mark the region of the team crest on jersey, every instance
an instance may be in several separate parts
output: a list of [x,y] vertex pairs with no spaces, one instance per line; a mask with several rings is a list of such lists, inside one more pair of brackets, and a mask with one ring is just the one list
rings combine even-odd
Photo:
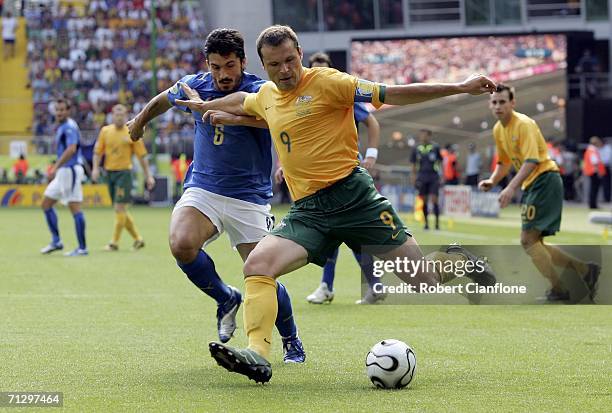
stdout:
[[296,100],[295,104],[296,108],[296,116],[300,117],[308,115],[312,113],[312,106],[311,108],[313,98],[309,95],[302,95],[304,96],[299,96]]
[[169,91],[173,94],[177,94],[179,91],[179,86],[178,82],[171,87]]

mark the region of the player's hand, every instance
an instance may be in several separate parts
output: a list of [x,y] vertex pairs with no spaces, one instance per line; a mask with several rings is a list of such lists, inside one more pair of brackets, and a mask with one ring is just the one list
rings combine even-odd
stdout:
[[490,179],[484,179],[486,180],[482,180],[478,183],[478,187],[480,191],[486,192],[490,191],[494,186],[494,184],[492,180]]
[[54,166],[50,168],[48,174],[48,180],[49,182],[53,180],[55,177],[57,170],[55,166]]
[[483,75],[479,74],[473,74],[464,81],[460,85],[464,92],[474,95],[479,95],[483,93],[492,93],[496,90],[496,85],[494,81]]
[[207,110],[202,117],[202,121],[206,123],[207,122],[213,126],[224,125],[240,125],[240,116],[234,115],[223,111],[217,110]]
[[155,178],[151,175],[150,175],[146,178],[145,185],[147,189],[147,190],[152,191],[155,186]]
[[180,85],[183,91],[187,97],[187,99],[175,100],[176,105],[188,107],[192,112],[206,113],[206,102],[202,100],[198,93],[193,89],[186,84],[181,82]]
[[500,194],[498,201],[500,205],[500,208],[504,208],[509,205],[512,200],[514,196],[515,191],[511,186],[507,186]]
[[281,184],[284,180],[284,176],[282,167],[278,167],[274,174],[274,180],[276,184]]
[[140,125],[140,123],[136,121],[136,118],[129,120],[126,124],[126,125],[128,129],[131,140],[135,142],[142,138],[144,134],[145,128],[144,126]]
[[369,171],[371,171],[373,168],[376,162],[376,158],[372,157],[366,157],[361,164],[362,166],[363,167]]
[[97,183],[97,182],[99,178],[100,172],[99,173],[99,168],[95,167],[92,170],[92,172],[91,179],[93,183]]

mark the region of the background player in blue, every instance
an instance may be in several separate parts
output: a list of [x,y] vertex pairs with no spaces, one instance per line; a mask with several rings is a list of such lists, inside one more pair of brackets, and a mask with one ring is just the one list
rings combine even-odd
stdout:
[[53,207],[58,200],[68,205],[74,219],[78,244],[77,248],[65,254],[67,256],[81,256],[88,255],[85,237],[85,218],[81,208],[83,197],[81,183],[84,176],[84,170],[79,160],[81,155],[80,144],[80,130],[75,121],[69,117],[70,104],[67,100],[57,99],[54,103],[55,116],[58,126],[55,136],[55,144],[57,148],[57,160],[49,172],[50,183],[45,190],[42,206],[47,224],[52,236],[52,240],[49,245],[41,249],[41,254],[49,254],[55,251],[64,249],[59,232],[57,215]]
[[[241,302],[241,295],[238,290],[225,284],[218,275],[213,260],[202,248],[217,238],[223,231],[227,232],[231,243],[244,261],[255,246],[272,228],[274,220],[270,212],[269,201],[272,195],[271,172],[272,162],[270,137],[266,123],[251,117],[217,114],[226,117],[226,125],[214,127],[207,123],[203,123],[201,114],[194,113],[195,122],[194,159],[187,172],[184,184],[185,191],[173,210],[170,228],[170,249],[178,265],[194,284],[218,303],[217,317],[219,340],[228,342],[236,328],[235,317]],[[152,99],[134,119],[128,122],[131,139],[140,139],[148,122],[174,106],[186,112],[191,110],[175,105],[175,99],[184,99],[193,94],[205,100],[215,99],[236,91],[257,92],[264,81],[244,71],[246,60],[242,35],[238,31],[230,29],[216,29],[209,34],[204,45],[204,51],[210,72],[185,76],[171,88]],[[282,338],[285,362],[305,362],[305,354],[294,322],[291,304],[287,291],[281,283],[277,283],[278,313],[276,325]]]
[[[361,123],[366,125],[368,133],[368,141],[365,159],[362,158],[361,153],[359,156],[362,166],[369,170],[373,168],[377,159],[380,136],[380,126],[377,120],[364,104],[357,101],[354,105],[354,116],[357,126]],[[335,270],[339,249],[336,249],[334,253],[328,258],[326,263],[323,268],[323,273],[321,283],[317,289],[306,298],[308,302],[315,304],[331,303],[334,297],[333,283],[335,276]],[[362,298],[355,303],[360,304],[373,304],[384,299],[386,294],[378,294],[373,291],[373,285],[381,280],[373,276],[373,258],[369,255],[353,250],[353,254],[360,266],[364,277],[368,284],[368,289],[363,298]],[[309,59],[309,67],[333,67],[331,59],[326,53],[319,52],[313,54]]]

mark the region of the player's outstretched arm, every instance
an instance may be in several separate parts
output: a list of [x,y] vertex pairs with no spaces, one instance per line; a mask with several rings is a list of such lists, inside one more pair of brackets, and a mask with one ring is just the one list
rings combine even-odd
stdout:
[[214,110],[221,111],[231,114],[241,116],[249,116],[243,109],[243,102],[248,93],[244,92],[234,92],[222,98],[209,101],[203,101],[197,93],[187,85],[181,82],[181,86],[188,98],[187,100],[177,100],[175,101],[177,105],[188,107],[193,112],[198,112],[204,114],[208,111]]
[[167,91],[163,91],[156,96],[150,101],[147,104],[135,118],[127,122],[127,126],[130,134],[130,138],[134,141],[141,139],[144,133],[145,126],[152,120],[158,116],[164,113],[172,107],[167,95]]
[[474,74],[463,82],[459,83],[418,83],[406,85],[394,85],[386,87],[385,98],[384,103],[392,105],[404,105],[422,102],[447,96],[464,93],[468,93],[474,95],[478,95],[486,92],[491,93],[495,91],[496,85],[493,81],[484,75]]
[[203,116],[203,121],[208,122],[214,126],[222,125],[229,126],[244,126],[268,129],[268,125],[266,121],[252,116],[236,115],[227,112],[216,110],[208,110]]

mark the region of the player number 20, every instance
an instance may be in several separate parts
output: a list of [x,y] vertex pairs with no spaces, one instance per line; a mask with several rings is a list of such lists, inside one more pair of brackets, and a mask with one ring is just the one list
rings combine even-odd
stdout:
[[220,125],[215,127],[215,132],[213,142],[216,145],[220,145],[223,143],[224,137],[224,125]]
[[521,210],[522,215],[529,221],[533,220],[536,214],[536,207],[533,205],[527,205],[523,204]]

